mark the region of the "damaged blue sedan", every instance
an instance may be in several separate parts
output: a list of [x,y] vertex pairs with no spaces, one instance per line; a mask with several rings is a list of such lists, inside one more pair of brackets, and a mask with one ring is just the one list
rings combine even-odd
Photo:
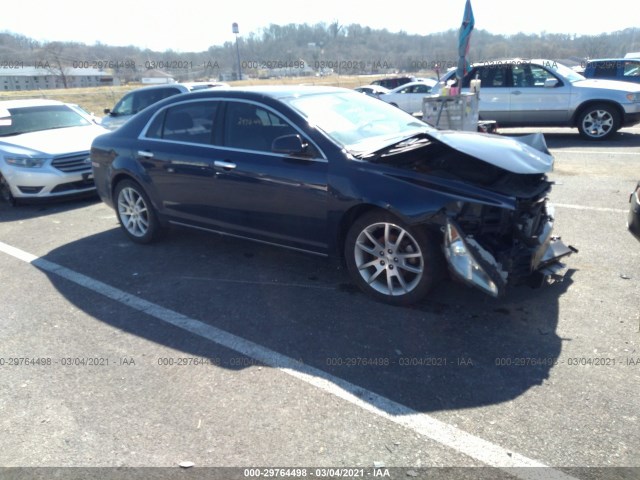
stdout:
[[346,89],[323,87],[250,87],[219,89],[176,96],[149,107],[114,132],[99,137],[93,142],[91,157],[97,190],[103,201],[114,208],[125,234],[136,243],[150,243],[169,226],[189,227],[320,255],[341,258],[355,283],[368,294],[387,303],[404,305],[420,301],[448,270],[453,277],[498,298],[512,285],[537,283],[562,276],[560,259],[574,252],[553,235],[554,212],[547,200],[552,184],[545,175],[553,170],[553,160],[540,135],[518,139],[483,134],[435,130],[412,116],[385,103]]

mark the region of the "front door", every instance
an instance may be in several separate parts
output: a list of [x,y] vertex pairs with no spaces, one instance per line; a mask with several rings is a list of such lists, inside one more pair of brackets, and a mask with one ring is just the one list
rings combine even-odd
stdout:
[[512,76],[512,84],[510,98],[510,123],[517,125],[559,125],[566,124],[569,120],[570,83],[566,85],[548,69],[540,65],[529,63],[513,64],[511,68]]

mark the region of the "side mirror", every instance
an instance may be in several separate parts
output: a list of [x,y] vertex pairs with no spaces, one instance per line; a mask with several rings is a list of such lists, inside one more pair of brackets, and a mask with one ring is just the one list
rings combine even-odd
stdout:
[[111,112],[112,111],[108,108],[105,108],[103,111],[104,114],[109,115]]
[[276,153],[299,156],[308,156],[308,143],[305,142],[299,134],[291,134],[290,135],[286,135],[275,138],[272,143],[271,150]]
[[555,78],[547,78],[546,80],[545,78],[544,87],[547,88],[553,88],[557,86],[558,84],[558,80]]

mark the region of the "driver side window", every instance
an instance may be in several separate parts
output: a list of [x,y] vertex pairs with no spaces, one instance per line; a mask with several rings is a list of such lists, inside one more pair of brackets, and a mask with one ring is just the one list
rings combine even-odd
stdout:
[[512,66],[513,86],[523,88],[544,88],[546,79],[557,79],[550,72],[540,66],[528,64],[518,64]]
[[228,147],[266,152],[272,152],[272,142],[278,137],[286,135],[297,134],[297,130],[281,117],[272,112],[253,103],[237,101],[230,101],[227,105],[225,120],[224,143]]
[[117,115],[133,115],[133,93],[130,93],[122,98],[116,105],[112,111]]

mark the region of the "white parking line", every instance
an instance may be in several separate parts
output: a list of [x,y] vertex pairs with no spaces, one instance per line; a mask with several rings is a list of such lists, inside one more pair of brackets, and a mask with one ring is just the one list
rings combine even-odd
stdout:
[[97,280],[4,243],[0,241],[0,251],[49,273],[54,274],[145,314],[199,336],[277,369],[380,417],[409,429],[427,438],[438,442],[458,452],[480,461],[486,465],[502,469],[514,476],[526,480],[577,480],[542,463],[506,449],[448,424],[318,369],[195,319],[153,303]]
[[621,213],[625,214],[628,213],[628,210],[622,209],[618,209],[602,207],[592,207],[581,205],[569,204],[553,203],[554,207],[590,211],[610,212],[617,213]]
[[559,153],[576,154],[583,154],[606,155],[629,155],[636,156],[640,157],[640,152],[618,152],[601,150],[599,151],[579,150],[575,151],[573,150],[553,149],[549,150],[555,155]]

